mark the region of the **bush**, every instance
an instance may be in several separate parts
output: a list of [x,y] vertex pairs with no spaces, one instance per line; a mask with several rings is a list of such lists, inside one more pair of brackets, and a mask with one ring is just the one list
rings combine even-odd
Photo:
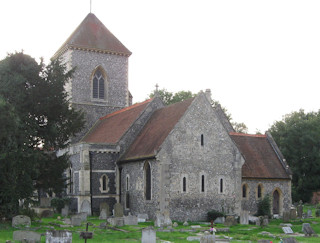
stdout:
[[316,217],[320,217],[320,209],[317,209],[315,213]]
[[26,208],[20,207],[19,210],[19,214],[21,215],[25,215],[29,217],[30,217],[31,220],[39,219],[39,217],[36,212],[32,209],[28,207]]
[[271,205],[270,198],[267,194],[263,199],[258,202],[257,208],[258,208],[256,216],[264,216],[266,215],[270,217],[271,215]]
[[61,213],[61,209],[65,207],[64,206],[67,204],[69,204],[70,200],[70,198],[53,198],[51,201],[51,206],[55,208],[58,213]]
[[209,222],[213,221],[220,217],[224,217],[225,215],[224,213],[214,210],[212,210],[207,213],[207,218]]

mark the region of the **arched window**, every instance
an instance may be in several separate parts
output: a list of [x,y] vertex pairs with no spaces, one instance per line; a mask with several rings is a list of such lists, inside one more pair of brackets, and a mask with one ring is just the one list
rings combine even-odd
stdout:
[[183,177],[183,192],[186,192],[186,177]]
[[73,193],[73,189],[72,191],[73,187],[73,176],[72,169],[70,166],[69,171],[69,193],[72,194]]
[[105,79],[100,69],[97,69],[94,74],[93,76],[92,87],[92,97],[95,99],[105,99]]
[[126,181],[126,191],[129,191],[129,177],[127,174]]
[[223,193],[223,179],[221,177],[220,182],[220,193]]
[[262,188],[260,184],[259,183],[257,190],[257,197],[260,199],[262,196]]
[[102,178],[102,190],[105,191],[106,191],[107,187],[107,180],[105,174]]
[[247,186],[245,183],[242,187],[242,197],[245,198],[247,197]]
[[201,134],[201,146],[204,146],[204,136],[205,135]]
[[144,166],[144,170],[145,186],[145,199],[147,200],[151,200],[151,168],[149,163],[147,161]]
[[205,192],[205,177],[203,174],[201,177],[201,192]]

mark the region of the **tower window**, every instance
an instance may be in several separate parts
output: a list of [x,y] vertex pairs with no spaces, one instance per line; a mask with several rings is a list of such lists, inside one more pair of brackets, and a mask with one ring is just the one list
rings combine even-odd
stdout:
[[186,192],[186,177],[183,177],[183,192]]
[[95,99],[104,99],[105,97],[105,81],[103,76],[100,70],[98,69],[95,73],[93,77],[92,92],[92,97]]
[[223,180],[221,177],[220,182],[220,193],[223,193],[223,188],[224,190],[223,185]]
[[245,183],[242,188],[242,197],[245,198],[247,197],[247,186]]
[[203,174],[201,177],[201,192],[204,192],[205,190],[205,177]]
[[204,136],[205,135],[201,134],[201,146],[204,146]]
[[144,167],[145,181],[145,199],[147,200],[151,200],[151,171],[150,164],[147,162],[146,162]]
[[107,187],[107,181],[106,176],[103,176],[102,179],[102,190],[105,191],[106,191]]
[[260,183],[258,186],[257,193],[257,197],[260,198],[262,197],[262,189]]

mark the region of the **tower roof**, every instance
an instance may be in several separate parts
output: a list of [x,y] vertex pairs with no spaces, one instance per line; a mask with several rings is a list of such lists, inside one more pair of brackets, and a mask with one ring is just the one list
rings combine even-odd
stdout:
[[114,36],[94,14],[89,13],[79,26],[75,30],[71,35],[58,50],[54,55],[53,60],[69,49],[77,49],[91,51],[95,51],[105,53],[109,53],[119,55],[130,56],[131,52]]

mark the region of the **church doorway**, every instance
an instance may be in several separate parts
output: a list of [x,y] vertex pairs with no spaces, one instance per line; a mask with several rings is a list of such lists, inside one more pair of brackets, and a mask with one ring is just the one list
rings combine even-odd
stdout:
[[278,191],[279,190],[275,190],[273,193],[273,214],[279,214],[280,210],[279,211],[280,207],[280,195]]

